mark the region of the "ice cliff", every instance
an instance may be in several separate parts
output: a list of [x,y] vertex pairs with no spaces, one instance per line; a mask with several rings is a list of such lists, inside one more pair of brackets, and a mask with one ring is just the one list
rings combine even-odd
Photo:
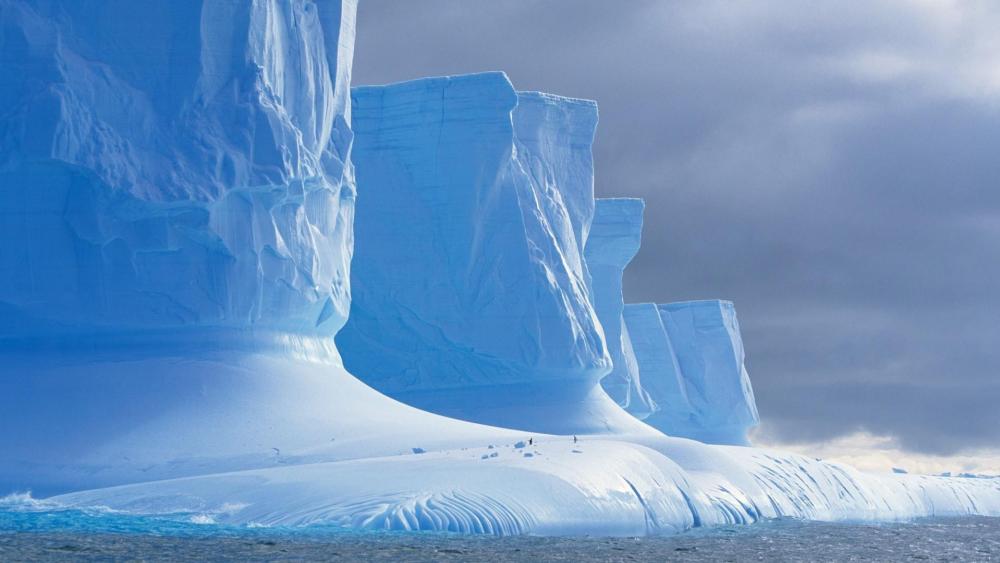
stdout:
[[21,242],[4,245],[0,260],[0,335],[21,337],[44,334],[158,330],[170,327],[248,327],[306,334],[334,334],[347,318],[354,184],[348,157],[351,139],[348,91],[354,34],[354,2],[273,1],[225,2],[211,0],[144,3],[141,10],[127,0],[8,0],[0,4],[0,45],[4,66],[0,84],[0,240]]
[[[628,328],[631,347],[638,372],[643,376],[641,382],[643,390],[650,398],[653,407],[639,412],[625,404],[626,409],[639,418],[655,420],[666,417],[672,417],[677,420],[685,421],[684,427],[688,427],[695,414],[686,389],[686,385],[671,341],[655,304],[629,304],[624,306],[623,315],[624,325]],[[660,429],[669,434],[677,430],[661,427]]]
[[640,379],[639,366],[633,350],[629,329],[625,324],[622,280],[624,269],[638,251],[641,243],[642,219],[644,203],[641,199],[597,199],[595,209],[595,214],[585,249],[586,260],[592,277],[593,301],[604,331],[613,366],[612,371],[601,380],[603,389],[621,406],[640,419],[654,411],[658,407],[644,389]]
[[592,280],[593,301],[605,334],[614,369],[601,381],[604,389],[620,406],[639,419],[667,434],[718,444],[747,444],[747,431],[758,423],[755,401],[745,365],[742,340],[733,303],[724,301],[702,301],[664,304],[623,304],[622,272],[640,248],[644,206],[640,199],[597,199],[585,254]]
[[[864,474],[838,464],[752,448],[714,445],[662,433],[627,413],[604,391],[669,434],[739,444],[756,418],[734,311],[726,301],[624,307],[620,275],[638,246],[642,206],[638,200],[594,201],[591,148],[598,113],[594,102],[516,91],[500,72],[349,90],[355,7],[352,0],[150,0],[0,0],[0,494],[29,490],[47,499],[0,496],[0,507],[24,499],[30,510],[77,508],[187,517],[249,526],[335,524],[359,528],[503,534],[641,535],[774,517],[877,519],[1000,513],[1000,488],[995,480]],[[357,165],[357,248],[352,265],[355,177]],[[357,378],[345,370],[333,337],[351,316],[336,342]],[[371,388],[408,402],[460,420],[413,408]]]
[[358,199],[353,277],[354,294],[349,321],[336,338],[347,368],[376,389],[419,408],[468,420],[547,432],[594,430],[594,423],[575,414],[537,416],[528,412],[567,402],[606,402],[596,384],[611,368],[603,331],[590,298],[589,273],[582,253],[594,212],[592,146],[597,119],[596,103],[530,92],[517,92],[502,72],[419,80],[386,86],[355,88],[353,94],[355,144],[354,161],[364,193]]
[[331,390],[340,363],[330,337],[343,325],[349,309],[354,183],[349,157],[351,144],[349,87],[354,38],[355,2],[177,0],[136,3],[120,0],[6,0],[0,3],[0,359],[0,487],[23,486],[43,491],[108,484],[265,463],[272,451],[330,440]]
[[652,304],[630,304],[625,306],[624,315],[641,375],[642,386],[656,404],[654,411],[642,417],[645,422],[670,435],[691,438],[702,442],[722,444],[747,444],[747,431],[759,422],[754,396],[744,361],[744,350],[733,303],[727,301],[707,300],[656,305]]

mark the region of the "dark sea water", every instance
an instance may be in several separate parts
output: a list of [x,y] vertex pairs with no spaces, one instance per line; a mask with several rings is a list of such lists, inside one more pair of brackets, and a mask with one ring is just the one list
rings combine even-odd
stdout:
[[157,561],[305,561],[479,561],[488,562],[509,561],[881,561],[1000,561],[1000,519],[975,517],[880,524],[818,523],[784,520],[769,521],[750,526],[696,530],[669,537],[635,538],[548,538],[530,537],[498,538],[429,533],[361,533],[332,528],[250,528],[219,525],[189,514],[155,518],[64,510],[0,510],[0,561],[111,561],[134,560]]

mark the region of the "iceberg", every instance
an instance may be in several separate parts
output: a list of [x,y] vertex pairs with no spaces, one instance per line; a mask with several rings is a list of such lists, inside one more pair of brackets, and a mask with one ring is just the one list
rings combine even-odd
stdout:
[[[689,402],[695,414],[688,425],[679,422],[673,425],[663,422],[655,414],[646,420],[659,428],[661,424],[673,428],[672,434],[691,438],[708,443],[747,444],[747,431],[760,423],[750,379],[745,366],[745,356],[738,322],[733,302],[718,300],[707,300],[664,304],[656,306],[676,356]],[[660,411],[669,421],[670,415],[667,411]]]
[[640,371],[631,340],[630,331],[625,321],[622,279],[624,270],[640,248],[644,203],[640,198],[596,199],[595,213],[585,248],[585,257],[591,274],[593,299],[600,322],[605,332],[605,337],[612,362],[612,369],[601,381],[602,387],[612,399],[636,417],[642,419],[658,409],[656,403],[645,390],[640,380]]
[[0,256],[0,335],[20,337],[143,331],[177,327],[254,328],[288,333],[333,335],[345,321],[348,311],[354,182],[348,156],[351,142],[348,90],[353,43],[354,2],[225,3],[208,1],[156,2],[134,15],[132,3],[121,1],[20,1],[4,2],[2,15],[4,68],[0,96],[7,113],[0,125],[0,240],[13,241]]
[[585,254],[592,281],[593,300],[605,336],[613,367],[600,383],[607,394],[632,415],[668,435],[689,438],[708,443],[747,445],[747,433],[759,420],[750,380],[744,364],[744,350],[733,303],[725,301],[697,301],[666,304],[624,304],[622,286],[623,270],[639,250],[644,203],[637,199],[597,199]]
[[[156,468],[188,455],[243,456],[272,446],[249,446],[242,433],[268,428],[289,438],[314,423],[320,406],[287,416],[252,395],[273,391],[280,376],[255,362],[259,352],[340,364],[329,338],[344,324],[349,309],[354,183],[350,161],[349,86],[356,6],[351,2],[228,3],[205,0],[154,2],[138,11],[129,2],[17,0],[0,5],[1,98],[6,113],[0,124],[0,344],[4,367],[0,385],[0,427],[4,428],[0,484],[21,483],[28,470],[35,490],[91,485],[159,475]],[[275,393],[273,407],[291,399],[285,390]],[[195,428],[218,428],[213,437]],[[230,363],[213,367],[217,355]]]
[[[186,515],[242,526],[336,524],[355,528],[509,534],[645,535],[778,517],[885,520],[934,515],[1000,514],[1000,488],[993,479],[862,473],[847,466],[764,449],[699,442],[682,435],[735,443],[756,419],[734,312],[723,302],[643,307],[643,322],[633,323],[620,294],[621,273],[638,243],[641,202],[594,203],[591,147],[598,114],[594,102],[516,91],[502,72],[439,78],[349,90],[356,6],[352,0],[160,0],[136,6],[123,0],[0,0],[0,436],[0,495],[29,489],[49,507],[117,510],[129,514]],[[624,411],[605,391],[601,382],[652,423],[666,416],[665,434]],[[670,368],[649,368],[653,352]]]
[[642,385],[657,406],[651,414],[639,413],[645,422],[670,435],[685,437],[708,443],[747,445],[747,432],[759,423],[754,395],[744,360],[744,350],[734,306],[730,301],[704,300],[657,305],[651,304],[630,304],[625,306],[624,314],[642,379]]
[[659,310],[654,303],[626,304],[623,311],[624,323],[628,330],[638,372],[643,376],[641,382],[643,390],[650,398],[654,408],[638,412],[629,408],[630,413],[668,434],[677,435],[685,428],[689,428],[695,425],[693,418],[696,414],[687,392],[686,383],[670,338],[665,328]]
[[640,426],[610,403],[597,382],[612,368],[603,330],[590,298],[590,277],[583,251],[594,213],[592,143],[597,121],[596,103],[532,92],[517,92],[502,72],[471,75],[425,79],[378,87],[355,88],[352,95],[356,141],[353,158],[362,192],[358,199],[352,282],[354,291],[349,320],[336,339],[348,370],[379,391],[415,407],[464,420],[541,432],[581,434]]

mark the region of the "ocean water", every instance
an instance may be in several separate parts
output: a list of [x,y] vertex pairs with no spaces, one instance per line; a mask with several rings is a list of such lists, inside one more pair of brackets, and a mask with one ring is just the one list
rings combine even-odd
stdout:
[[186,560],[235,561],[255,560],[272,561],[318,560],[341,561],[479,561],[495,563],[499,561],[904,561],[1000,561],[1000,518],[972,517],[924,520],[902,523],[828,523],[776,520],[745,526],[694,530],[670,537],[620,538],[559,538],[523,537],[501,538],[433,533],[360,532],[328,527],[283,528],[239,527],[217,524],[207,515],[187,514],[141,517],[103,511],[62,510],[37,505],[30,508],[0,506],[0,561],[100,561],[117,560],[182,561]]

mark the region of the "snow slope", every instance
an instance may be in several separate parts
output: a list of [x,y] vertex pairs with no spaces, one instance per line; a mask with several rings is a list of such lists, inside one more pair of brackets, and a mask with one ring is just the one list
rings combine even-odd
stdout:
[[[514,90],[502,73],[425,80],[357,91],[358,241],[355,277],[350,274],[355,199],[349,85],[355,6],[353,0],[152,1],[139,10],[124,0],[0,0],[0,380],[0,494],[28,490],[47,498],[43,506],[113,509],[137,514],[176,513],[246,525],[333,523],[364,528],[492,533],[639,535],[770,517],[885,519],[969,513],[1000,515],[1000,490],[997,480],[863,474],[842,466],[788,454],[668,437],[624,412],[603,390],[599,380],[611,370],[600,303],[620,307],[614,283],[625,263],[592,279],[585,254],[594,210],[590,148],[597,116],[594,103]],[[732,311],[659,308],[661,323],[676,324],[679,370],[710,393],[698,409],[734,406],[741,426],[752,403]],[[532,432],[445,418],[390,399],[347,372],[332,338],[344,323],[350,307],[351,319],[340,341],[363,380],[435,410]],[[726,358],[726,377],[715,382],[713,369],[689,370],[686,361]],[[594,237],[608,235],[600,210]]]

